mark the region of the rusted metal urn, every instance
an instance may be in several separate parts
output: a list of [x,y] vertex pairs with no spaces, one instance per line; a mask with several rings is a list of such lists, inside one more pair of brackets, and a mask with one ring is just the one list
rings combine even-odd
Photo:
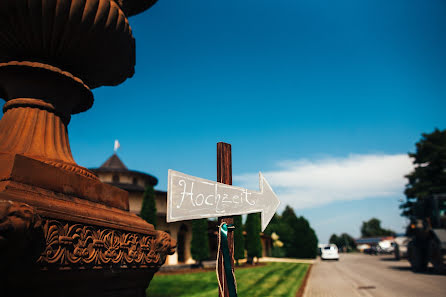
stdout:
[[88,110],[94,104],[91,89],[101,86],[118,85],[134,74],[135,58],[135,43],[127,17],[143,12],[154,4],[157,0],[1,0],[0,5],[0,97],[6,101],[3,107],[4,114],[0,122],[0,260],[2,296],[145,296],[145,290],[154,274],[165,261],[167,255],[173,253],[176,244],[167,233],[160,231],[129,211],[128,193],[99,181],[95,174],[75,162],[71,153],[67,130],[72,115]]

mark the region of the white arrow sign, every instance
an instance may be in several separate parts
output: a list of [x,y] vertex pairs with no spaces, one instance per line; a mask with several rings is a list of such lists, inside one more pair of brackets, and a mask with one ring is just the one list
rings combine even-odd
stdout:
[[168,172],[168,190],[167,213],[167,222],[205,218],[238,215],[252,213],[261,212],[261,219],[262,231],[264,231],[269,222],[273,217],[280,202],[263,175],[259,172],[260,184],[260,192],[253,191],[239,187],[224,184],[192,176],[176,171],[170,169]]

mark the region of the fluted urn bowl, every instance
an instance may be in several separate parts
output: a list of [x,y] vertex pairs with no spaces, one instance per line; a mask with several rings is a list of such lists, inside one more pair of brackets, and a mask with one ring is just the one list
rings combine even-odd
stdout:
[[133,75],[135,62],[135,44],[125,11],[130,15],[138,13],[154,4],[155,0],[91,0],[0,0],[0,63],[7,63],[13,61],[20,61],[37,62],[50,65],[66,71],[79,78],[90,88],[94,88],[104,85],[117,85]]

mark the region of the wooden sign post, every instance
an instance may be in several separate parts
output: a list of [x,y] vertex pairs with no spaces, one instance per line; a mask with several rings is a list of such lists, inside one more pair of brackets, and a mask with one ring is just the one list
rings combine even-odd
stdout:
[[[218,268],[218,276],[224,295],[219,291],[220,297],[229,297],[231,292],[232,296],[236,295],[232,279],[234,268],[234,245],[232,228],[226,228],[233,224],[233,215],[241,215],[251,213],[261,213],[261,228],[263,232],[274,215],[280,202],[263,175],[259,172],[259,183],[260,191],[254,191],[239,187],[232,186],[232,174],[231,145],[220,141],[217,145],[217,181],[212,181],[200,178],[169,169],[168,176],[167,215],[166,222],[171,222],[195,219],[218,217],[218,223],[221,228],[218,232],[219,239],[224,238],[224,250],[220,249],[217,260]],[[229,288],[226,272],[230,276]],[[226,271],[225,267],[224,258],[226,258]],[[229,265],[232,273],[229,273]]]
[[[228,185],[232,185],[232,164],[231,145],[227,143],[219,142],[217,145],[217,181]],[[224,269],[223,254],[220,248],[218,256],[218,274],[222,284],[224,296],[222,296],[219,289],[219,296],[222,297],[229,297],[229,293],[225,274]],[[228,236],[228,240],[229,250],[231,261],[231,267],[233,273],[234,271],[234,247],[233,232],[229,228]],[[219,227],[223,222],[229,225],[233,224],[233,216],[227,216],[223,217],[218,217],[218,223]]]

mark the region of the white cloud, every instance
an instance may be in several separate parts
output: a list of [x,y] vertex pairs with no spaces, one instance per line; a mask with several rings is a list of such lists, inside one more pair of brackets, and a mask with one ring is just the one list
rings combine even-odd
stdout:
[[[412,160],[405,154],[397,154],[395,155],[351,155],[345,158],[327,158],[316,160],[281,161],[278,165],[279,169],[274,171],[262,172],[282,202],[282,207],[287,204],[296,209],[310,208],[327,204],[338,201],[357,200],[368,198],[398,197],[402,195],[404,187],[407,182],[404,176],[413,170]],[[249,173],[235,176],[234,180],[239,184],[250,189],[258,189],[258,173]]]

